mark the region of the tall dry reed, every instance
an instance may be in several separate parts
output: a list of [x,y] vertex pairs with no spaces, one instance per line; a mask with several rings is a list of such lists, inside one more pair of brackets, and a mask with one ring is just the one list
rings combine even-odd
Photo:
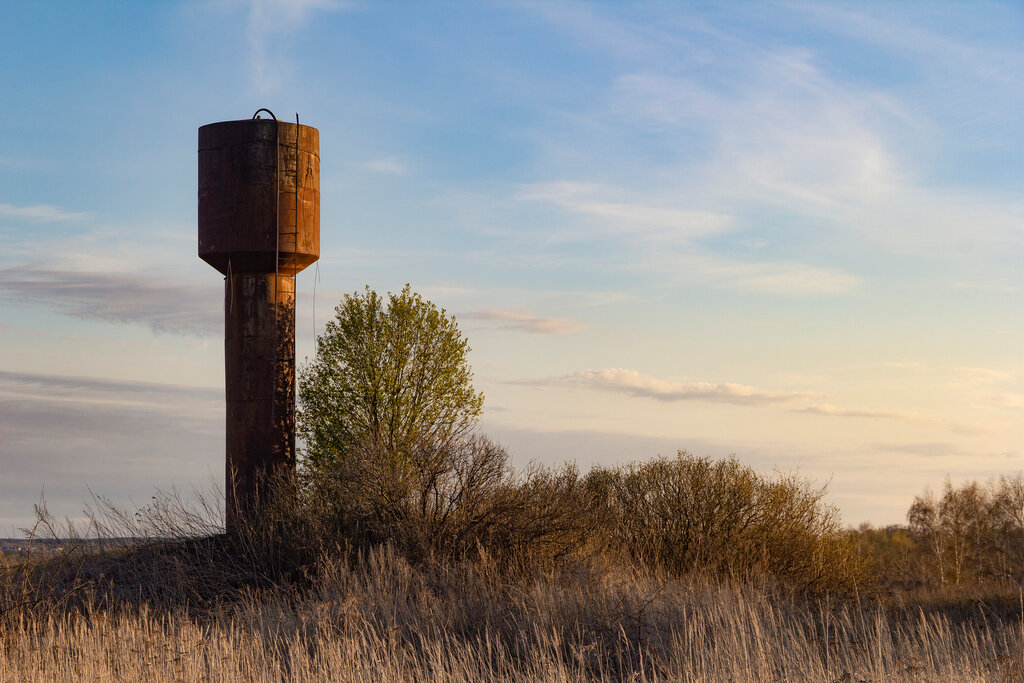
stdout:
[[1019,619],[957,619],[918,610],[888,610],[878,604],[810,602],[779,587],[733,584],[699,576],[681,579],[590,563],[510,580],[485,560],[412,565],[386,545],[346,562],[324,559],[316,581],[303,591],[284,588],[248,592],[242,599],[196,615],[185,606],[159,611],[142,606],[106,610],[90,604],[44,615],[25,608],[0,623],[0,681],[120,680],[311,681],[1014,681],[1024,680],[1024,626]]

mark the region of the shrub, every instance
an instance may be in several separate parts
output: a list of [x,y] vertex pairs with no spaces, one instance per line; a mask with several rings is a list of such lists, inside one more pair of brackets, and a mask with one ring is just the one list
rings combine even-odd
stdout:
[[733,457],[716,461],[680,451],[675,458],[660,458],[615,469],[595,468],[584,482],[607,522],[608,543],[615,551],[637,563],[660,567],[676,574],[703,572],[740,577],[766,573],[803,590],[854,592],[864,573],[849,538],[842,532],[836,509],[821,502],[825,491],[792,474],[768,480]]
[[587,534],[587,517],[578,515],[579,479],[574,469],[552,470],[537,467],[518,477],[510,467],[506,450],[488,438],[479,435],[438,443],[421,443],[416,450],[399,455],[372,440],[341,459],[306,473],[306,501],[311,513],[325,518],[335,535],[362,548],[390,541],[415,559],[429,556],[462,556],[480,551],[504,561],[548,561],[562,557],[584,544]]
[[860,557],[877,588],[889,591],[898,590],[906,591],[920,588],[924,583],[924,567],[922,550],[907,527],[896,525],[890,525],[883,528],[876,528],[864,522],[858,528],[847,531]]

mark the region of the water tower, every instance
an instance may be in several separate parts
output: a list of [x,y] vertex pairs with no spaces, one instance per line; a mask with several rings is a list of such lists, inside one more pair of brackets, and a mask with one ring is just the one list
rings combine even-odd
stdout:
[[[261,483],[277,470],[293,471],[295,466],[295,275],[318,259],[320,245],[319,136],[317,128],[277,120],[270,111],[261,109],[252,119],[214,123],[198,128],[198,255],[225,276],[226,522],[231,528],[261,495]],[[258,117],[264,111],[271,117],[266,119]]]

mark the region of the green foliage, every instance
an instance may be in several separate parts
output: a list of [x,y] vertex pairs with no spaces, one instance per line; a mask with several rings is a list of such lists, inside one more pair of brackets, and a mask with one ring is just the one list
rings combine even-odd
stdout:
[[305,443],[304,466],[311,471],[342,460],[360,449],[372,449],[376,455],[393,460],[400,471],[418,451],[443,448],[470,432],[481,414],[484,396],[474,390],[467,355],[470,350],[455,321],[407,286],[398,294],[389,293],[387,303],[367,286],[363,294],[345,295],[323,334],[318,337],[316,358],[299,370],[298,434]]

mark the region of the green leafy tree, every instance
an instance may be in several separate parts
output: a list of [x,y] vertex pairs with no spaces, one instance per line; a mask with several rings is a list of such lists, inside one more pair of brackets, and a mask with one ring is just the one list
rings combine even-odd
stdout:
[[470,350],[454,319],[406,286],[397,294],[389,293],[387,302],[367,286],[362,294],[345,295],[323,334],[318,337],[316,358],[299,371],[298,433],[305,443],[305,465],[312,470],[340,462],[354,454],[372,452],[397,463],[421,457],[424,452],[440,452],[471,432],[482,412],[484,395],[474,390],[467,355]]

